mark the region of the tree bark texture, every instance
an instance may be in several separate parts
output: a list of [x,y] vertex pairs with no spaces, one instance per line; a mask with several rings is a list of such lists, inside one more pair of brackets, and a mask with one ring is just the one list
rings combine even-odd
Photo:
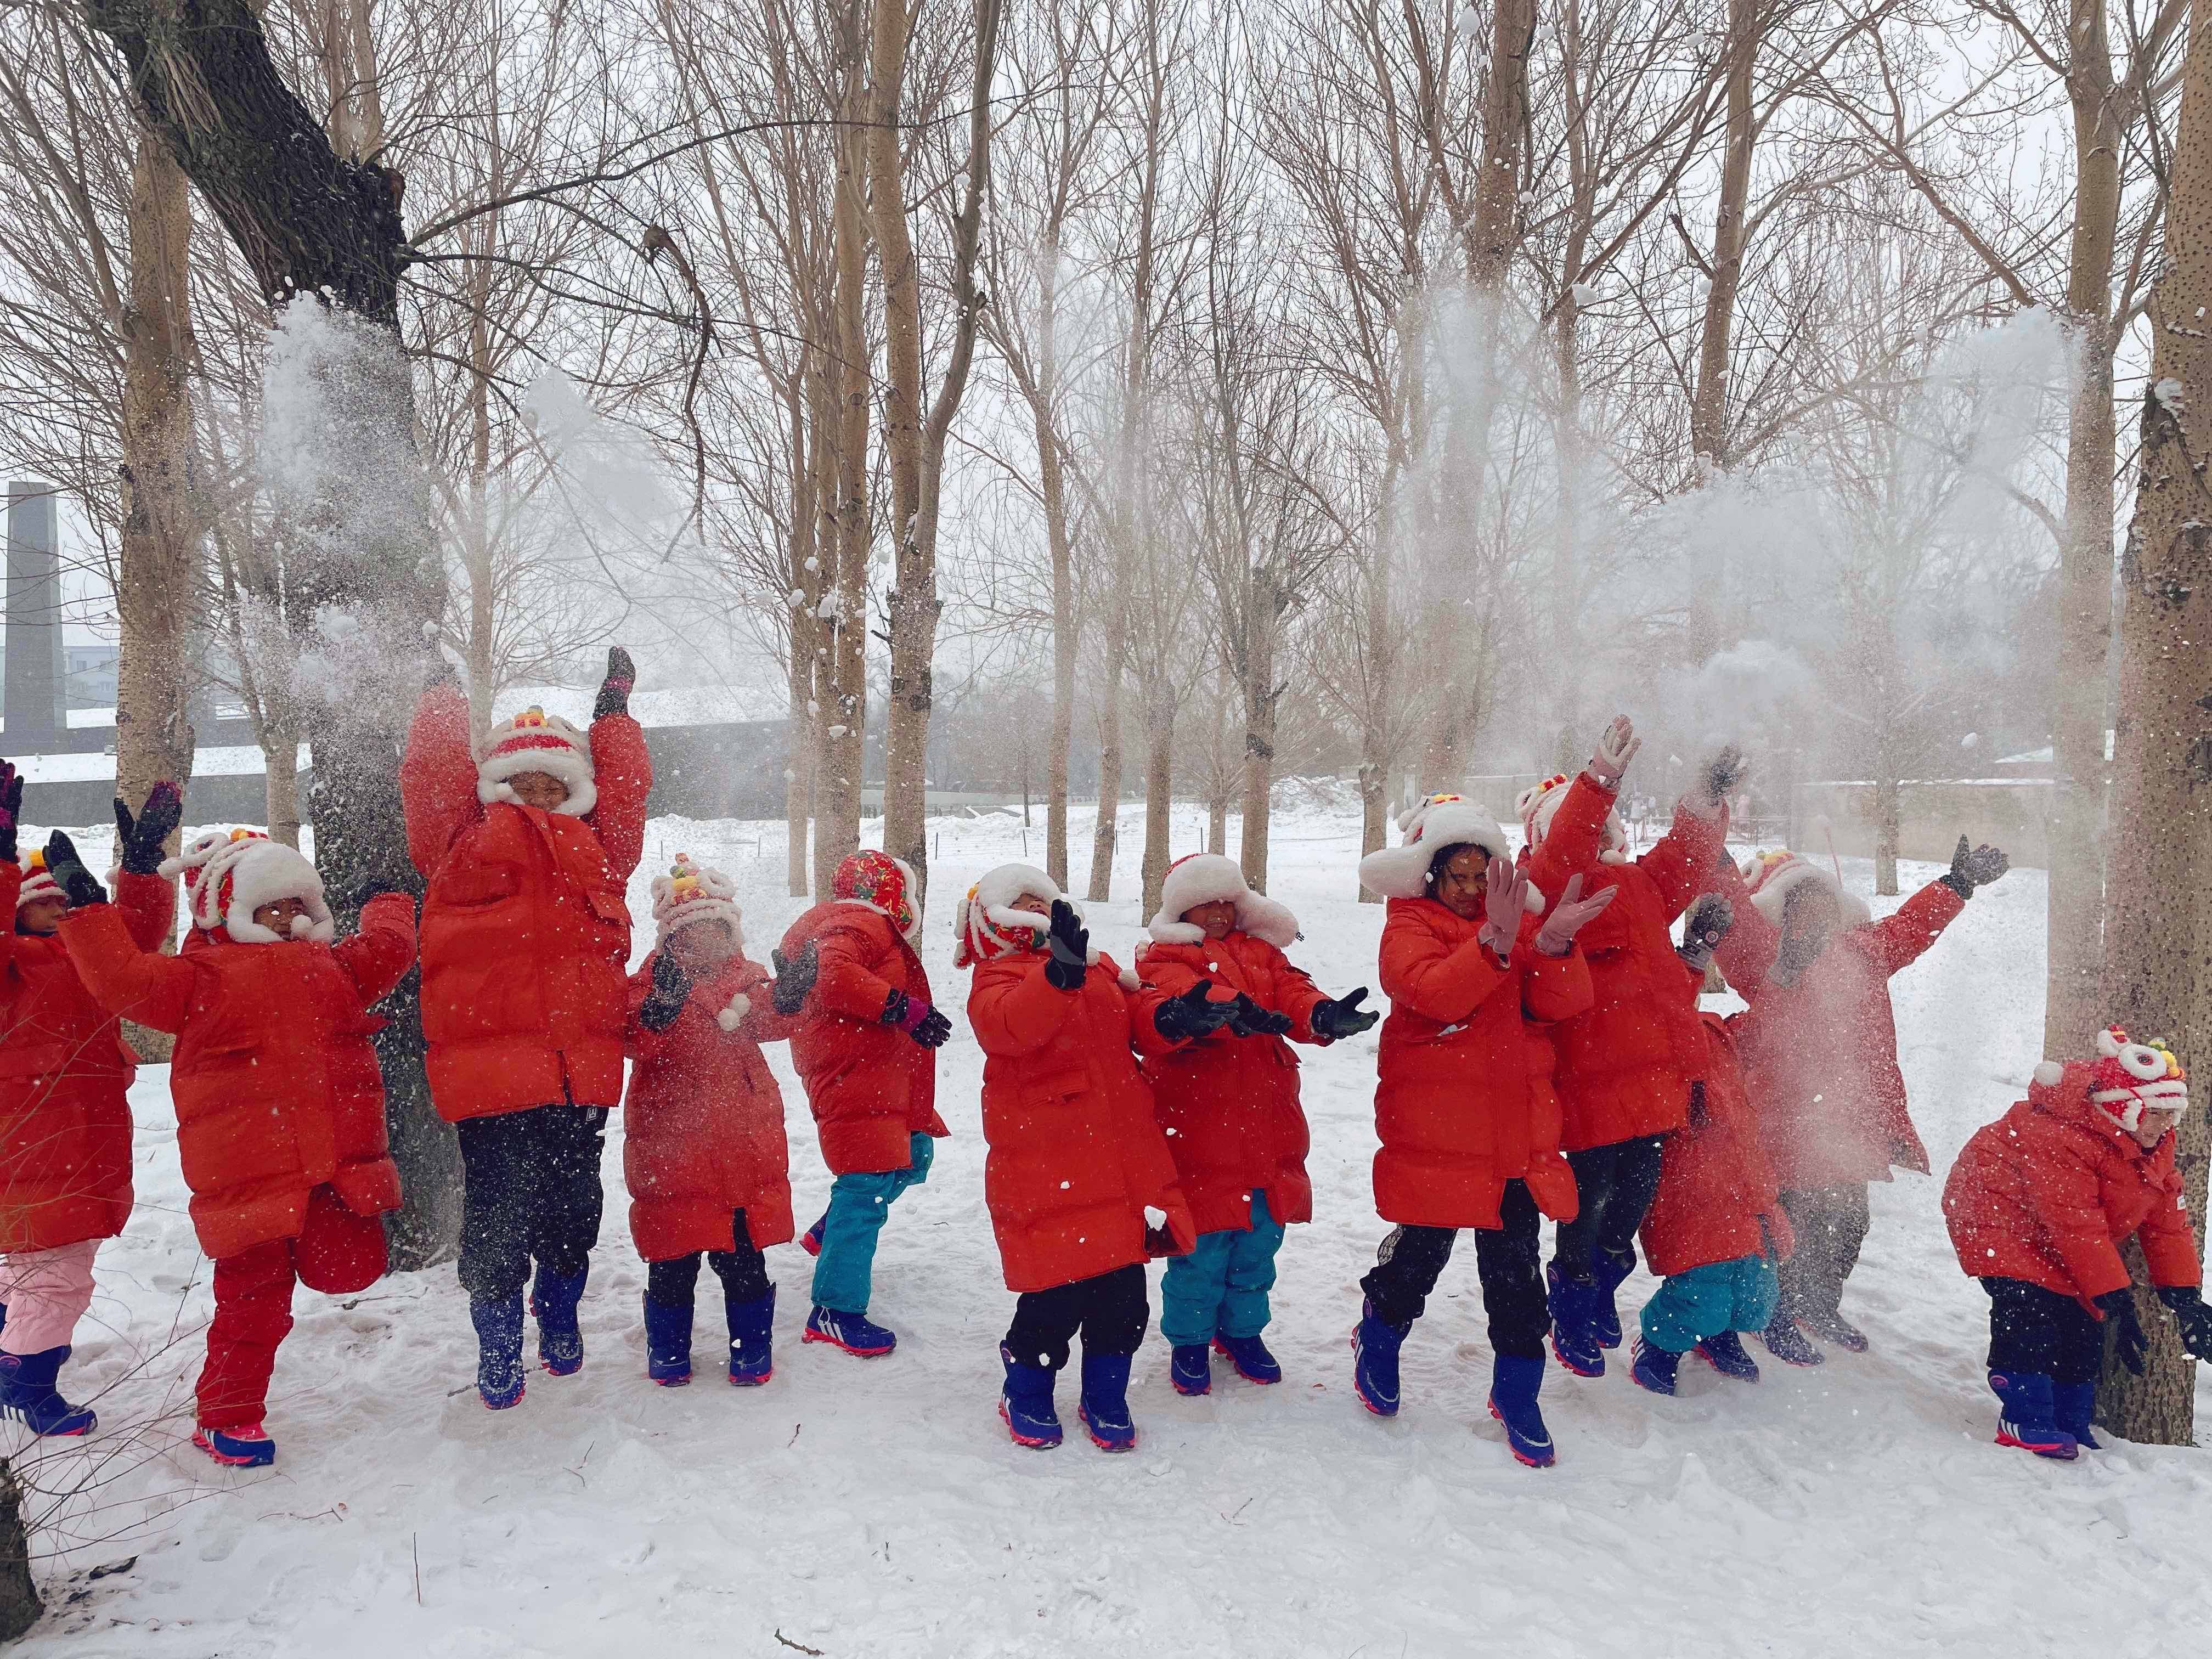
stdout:
[[1289,599],[1272,571],[1264,565],[1249,572],[1243,614],[1246,635],[1242,677],[1245,727],[1239,858],[1243,878],[1254,890],[1265,893],[1267,883],[1271,799],[1280,690],[1274,681],[1282,616]]
[[1146,836],[1142,860],[1142,917],[1147,919],[1156,914],[1162,902],[1164,878],[1172,860],[1173,751],[1176,710],[1172,696],[1158,689],[1148,690],[1145,710],[1146,753]]
[[23,1491],[8,1460],[0,1457],[0,1643],[10,1642],[27,1632],[43,1613],[43,1606],[30,1573],[27,1535],[22,1512]]

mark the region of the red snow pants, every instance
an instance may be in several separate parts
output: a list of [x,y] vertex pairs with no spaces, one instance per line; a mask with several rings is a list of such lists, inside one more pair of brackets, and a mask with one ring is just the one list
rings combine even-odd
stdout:
[[329,1294],[365,1290],[384,1273],[388,1261],[381,1218],[357,1215],[347,1207],[327,1182],[312,1190],[298,1237],[269,1241],[216,1261],[212,1276],[216,1310],[209,1329],[207,1358],[197,1387],[198,1419],[202,1427],[228,1429],[262,1420],[277,1348],[292,1328],[291,1304],[295,1282]]

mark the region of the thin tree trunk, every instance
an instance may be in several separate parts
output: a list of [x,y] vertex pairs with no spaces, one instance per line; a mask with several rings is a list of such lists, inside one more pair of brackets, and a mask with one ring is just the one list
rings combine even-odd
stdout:
[[1109,900],[1118,832],[1118,812],[1123,764],[1123,738],[1121,709],[1122,678],[1120,644],[1126,625],[1126,605],[1117,593],[1109,603],[1114,618],[1109,629],[1109,659],[1105,672],[1098,716],[1100,730],[1099,796],[1086,899],[1098,903]]
[[1878,896],[1896,896],[1899,891],[1898,866],[1900,836],[1900,784],[1893,773],[1894,764],[1885,746],[1878,763],[1874,791],[1875,891]]
[[1071,538],[1069,532],[1064,464],[1052,425],[1053,396],[1057,380],[1056,306],[1058,250],[1048,250],[1041,262],[1037,397],[1031,404],[1039,458],[1039,478],[1052,570],[1054,703],[1048,750],[1046,873],[1064,891],[1068,883],[1068,793],[1077,658]]
[[28,1540],[22,1512],[23,1491],[8,1459],[0,1456],[0,1643],[12,1641],[31,1629],[45,1610],[30,1573]]
[[1239,861],[1245,881],[1255,891],[1267,891],[1271,804],[1279,693],[1273,682],[1281,618],[1287,598],[1268,569],[1254,570],[1248,579],[1246,611],[1247,638],[1243,691],[1245,726]]
[[1142,915],[1149,919],[1161,904],[1165,873],[1173,859],[1171,846],[1173,794],[1173,746],[1176,711],[1172,696],[1156,690],[1147,695],[1146,710],[1146,836],[1142,860]]

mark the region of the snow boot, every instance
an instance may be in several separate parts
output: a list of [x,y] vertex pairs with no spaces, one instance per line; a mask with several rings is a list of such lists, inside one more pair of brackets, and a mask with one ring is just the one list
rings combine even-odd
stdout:
[[805,1252],[811,1257],[818,1257],[822,1250],[824,1230],[828,1218],[826,1212],[799,1237],[799,1243]]
[[1371,1413],[1386,1418],[1396,1415],[1400,1404],[1399,1350],[1411,1329],[1411,1322],[1396,1325],[1378,1317],[1370,1301],[1363,1301],[1362,1316],[1351,1340],[1355,1356],[1354,1389],[1363,1404]]
[[1791,1316],[1778,1310],[1761,1334],[1762,1341],[1774,1357],[1788,1364],[1802,1367],[1816,1366],[1824,1363],[1826,1356],[1804,1336]]
[[1513,1456],[1532,1468],[1552,1467],[1557,1460],[1554,1447],[1538,1407],[1538,1396],[1546,1366],[1541,1358],[1499,1354],[1494,1358],[1492,1387],[1487,1405],[1491,1413],[1504,1428]]
[[2079,1447],[2091,1450],[2103,1450],[2101,1443],[2094,1437],[2092,1426],[2095,1403],[2095,1382],[2075,1384],[2053,1383],[2054,1419],[2058,1428],[2073,1437]]
[[1603,1376],[1606,1363],[1598,1340],[1597,1319],[1604,1297],[1597,1281],[1562,1274],[1556,1260],[1547,1267],[1547,1302],[1553,1322],[1551,1346],[1559,1364],[1583,1378]]
[[656,1301],[648,1291],[642,1297],[647,1348],[649,1379],[664,1387],[687,1386],[692,1375],[691,1349],[694,1304],[668,1305]]
[[1096,1446],[1107,1452],[1125,1452],[1134,1449],[1138,1436],[1125,1398],[1133,1356],[1127,1354],[1093,1354],[1086,1348],[1082,1359],[1079,1413]]
[[1996,1443],[2029,1450],[2042,1457],[2069,1462],[2077,1456],[2078,1442],[2058,1426],[2054,1419],[2054,1385],[2051,1377],[2045,1374],[1990,1370],[1989,1383],[2002,1403]]
[[574,1375],[583,1364],[583,1346],[578,1322],[578,1310],[588,1275],[588,1267],[572,1276],[557,1275],[540,1263],[531,1297],[531,1311],[538,1322],[540,1365],[552,1376]]
[[1247,1337],[1231,1337],[1216,1334],[1214,1350],[1230,1360],[1237,1373],[1249,1382],[1264,1386],[1281,1382],[1281,1368],[1258,1334]]
[[1015,1443],[1041,1450],[1059,1447],[1064,1436],[1055,1412],[1053,1398],[1056,1376],[1051,1368],[1026,1364],[1016,1360],[1006,1344],[1000,1345],[1006,1377],[998,1410]]
[[216,1428],[197,1426],[191,1443],[216,1462],[232,1468],[261,1467],[274,1464],[276,1448],[259,1420],[251,1424]]
[[0,1414],[20,1420],[39,1437],[77,1437],[89,1433],[96,1425],[96,1413],[89,1407],[75,1407],[66,1401],[54,1385],[60,1368],[71,1354],[70,1346],[64,1345],[27,1355],[0,1353]]
[[1681,1354],[1656,1347],[1639,1336],[1632,1346],[1632,1379],[1635,1383],[1655,1394],[1672,1395],[1676,1393],[1677,1374]]
[[1595,1274],[1600,1294],[1594,1301],[1593,1332],[1597,1346],[1603,1349],[1619,1349],[1624,1338],[1616,1304],[1617,1291],[1635,1269],[1638,1262],[1632,1249],[1624,1259],[1617,1260],[1601,1251],[1594,1261]]
[[1867,1352],[1870,1343],[1864,1333],[1844,1319],[1839,1311],[1832,1310],[1824,1312],[1797,1315],[1798,1322],[1810,1330],[1813,1336],[1855,1353]]
[[1695,1350],[1711,1367],[1723,1376],[1754,1384],[1761,1380],[1758,1364],[1744,1348],[1737,1333],[1729,1329],[1701,1340]]
[[815,1304],[802,1335],[802,1343],[825,1342],[858,1357],[872,1358],[890,1353],[896,1347],[896,1337],[891,1331],[871,1322],[862,1314],[833,1310]]
[[728,1375],[732,1386],[750,1387],[766,1383],[773,1376],[772,1329],[776,1289],[772,1284],[765,1296],[744,1303],[725,1300],[730,1340]]
[[1210,1350],[1205,1343],[1175,1346],[1171,1351],[1170,1379],[1176,1392],[1184,1396],[1203,1396],[1211,1393]]
[[524,1304],[520,1294],[500,1301],[471,1300],[469,1310],[480,1344],[477,1387],[485,1407],[501,1411],[517,1405],[525,1394],[525,1376],[521,1358]]

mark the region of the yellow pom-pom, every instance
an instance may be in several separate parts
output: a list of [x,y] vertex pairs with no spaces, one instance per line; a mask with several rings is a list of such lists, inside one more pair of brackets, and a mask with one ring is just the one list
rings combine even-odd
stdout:
[[33,872],[44,872],[47,866],[43,848],[33,848],[29,854],[26,866],[27,871]]

